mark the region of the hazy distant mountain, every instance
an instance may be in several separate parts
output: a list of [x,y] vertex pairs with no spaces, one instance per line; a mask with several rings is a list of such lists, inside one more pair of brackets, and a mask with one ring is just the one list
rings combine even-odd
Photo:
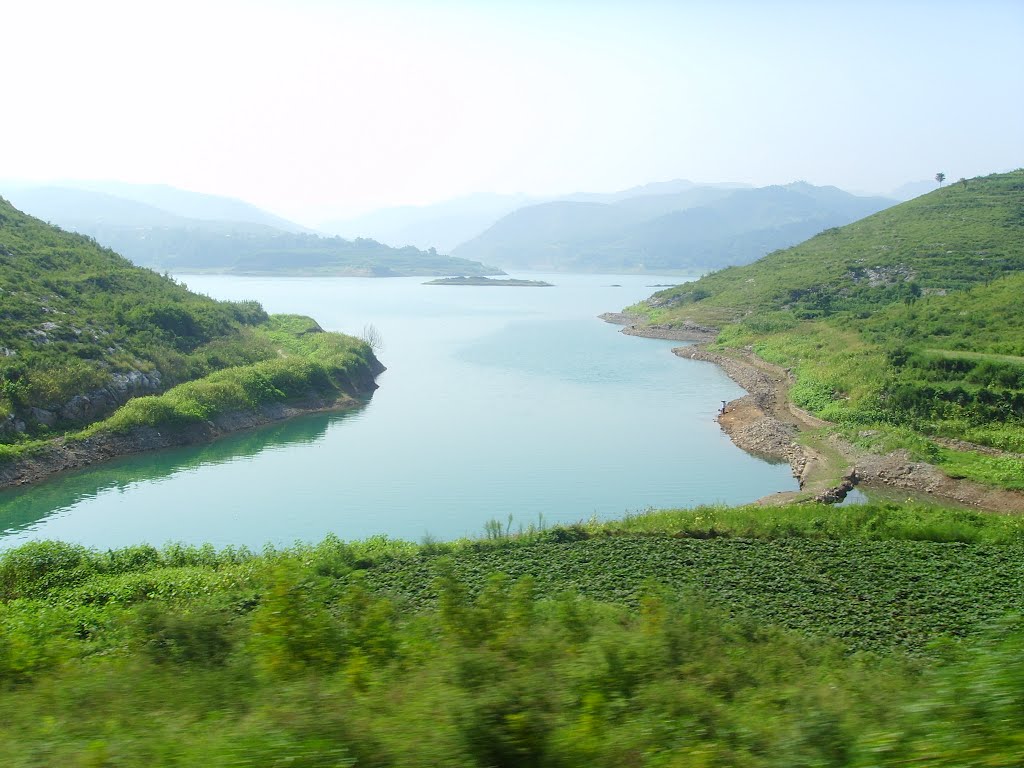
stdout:
[[430,205],[385,208],[358,217],[321,222],[319,230],[344,237],[369,237],[393,246],[411,245],[424,249],[433,247],[443,253],[448,253],[457,245],[479,234],[503,216],[520,207],[537,201],[524,195],[477,194]]
[[[470,261],[412,248],[393,248],[363,237],[353,240],[279,229],[265,222],[283,220],[241,201],[189,193],[167,187],[123,186],[130,191],[142,190],[154,200],[166,200],[175,206],[175,211],[96,190],[50,186],[0,185],[0,189],[18,209],[62,227],[89,236],[139,265],[167,271],[207,271],[270,274],[325,274],[371,276],[414,275],[434,276],[499,274],[501,270]],[[212,218],[217,214],[246,216],[243,220]],[[203,214],[204,218],[191,218],[178,212],[192,210]]]
[[682,179],[663,182],[658,182],[609,193],[580,192],[550,197],[531,197],[523,195],[480,194],[467,196],[431,205],[385,208],[358,217],[325,221],[318,225],[320,230],[345,237],[370,237],[393,246],[412,245],[421,248],[434,247],[445,254],[480,234],[504,216],[522,207],[554,202],[611,203],[630,201],[637,207],[649,205],[651,210],[663,213],[692,205],[691,196],[702,202],[713,198],[705,197],[712,190],[724,194],[732,190],[749,186],[735,183],[699,184]]
[[891,196],[901,201],[906,201],[927,193],[933,191],[938,188],[938,183],[933,180],[923,180],[905,183],[891,192]]
[[711,183],[699,183],[684,179],[678,179],[662,182],[655,182],[609,193],[576,193],[555,198],[559,200],[581,202],[590,202],[613,203],[634,199],[653,197],[664,197],[676,195],[684,195],[700,190],[711,190],[730,191],[738,189],[750,188],[751,185],[731,182]]
[[63,186],[103,193],[146,204],[183,218],[210,221],[226,221],[257,224],[288,232],[313,232],[308,228],[275,215],[239,199],[184,190],[165,185],[147,185],[108,181],[87,181],[61,184]]
[[620,199],[613,203],[615,207],[632,212],[645,220],[650,218],[707,204],[729,196],[737,187],[714,186],[698,186],[688,190],[673,193],[649,194]]
[[629,210],[612,205],[592,202],[565,202],[560,201],[540,204],[519,209],[501,219],[480,236],[455,249],[454,253],[477,250],[489,252],[493,259],[523,266],[552,266],[548,254],[560,253],[567,248],[583,246],[596,246],[615,238],[629,226],[642,221],[642,216]]
[[63,228],[78,231],[100,226],[104,223],[136,227],[174,226],[184,224],[184,219],[169,212],[143,203],[104,193],[80,189],[54,186],[4,188],[4,194],[15,207],[37,218],[57,224]]
[[619,271],[698,270],[748,263],[773,250],[793,245],[827,228],[846,224],[893,205],[895,201],[878,197],[858,197],[833,187],[817,187],[802,182],[755,189],[724,189],[720,187],[696,187],[677,193],[621,199],[614,203],[550,203],[523,208],[496,222],[490,229],[454,250],[453,255],[495,263],[505,268],[571,271]]

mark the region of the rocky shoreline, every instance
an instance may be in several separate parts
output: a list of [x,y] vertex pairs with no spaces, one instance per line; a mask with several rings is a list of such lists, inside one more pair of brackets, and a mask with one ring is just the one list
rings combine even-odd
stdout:
[[713,352],[699,344],[672,350],[680,357],[714,363],[749,393],[728,403],[717,418],[723,429],[740,448],[756,455],[789,463],[801,489],[801,493],[778,493],[758,501],[764,504],[781,503],[802,499],[830,503],[841,501],[855,486],[907,492],[982,510],[1007,513],[1024,513],[1024,494],[982,485],[968,480],[950,478],[933,465],[912,460],[904,450],[882,455],[866,453],[834,434],[826,438],[831,457],[797,443],[794,438],[801,431],[818,429],[828,424],[788,402],[786,394],[793,380],[789,371],[761,360],[751,353],[736,357]]
[[238,411],[221,414],[208,421],[173,427],[141,427],[124,434],[103,433],[81,440],[58,438],[46,444],[33,454],[9,463],[0,464],[0,489],[38,482],[54,474],[68,470],[81,468],[121,456],[169,448],[207,443],[225,435],[309,413],[347,410],[359,407],[363,402],[345,393],[333,398],[311,393],[306,399],[287,403],[262,404],[256,411]]
[[779,420],[774,414],[780,405],[779,387],[766,372],[749,363],[709,351],[703,344],[672,349],[678,357],[714,363],[723,369],[729,377],[748,393],[727,403],[717,417],[718,422],[737,446],[750,453],[774,460],[788,462],[801,488],[805,487],[814,459],[807,450],[794,441],[800,427],[795,422]]
[[643,316],[626,313],[615,313],[609,312],[597,316],[602,320],[611,324],[624,326],[621,332],[627,335],[676,341],[708,342],[713,341],[718,333],[717,329],[686,322],[677,326],[672,326],[661,324],[645,324]]

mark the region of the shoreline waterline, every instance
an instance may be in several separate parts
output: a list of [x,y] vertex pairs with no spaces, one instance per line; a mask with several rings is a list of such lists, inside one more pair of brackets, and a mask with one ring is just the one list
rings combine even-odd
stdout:
[[[788,462],[800,485],[800,491],[777,493],[761,497],[755,503],[766,505],[790,503],[794,501],[842,502],[850,491],[857,488],[890,496],[904,492],[918,498],[996,513],[1024,514],[1024,493],[986,486],[966,479],[949,478],[933,465],[913,460],[904,452],[894,452],[883,456],[859,450],[837,435],[814,435],[830,425],[789,402],[788,390],[793,381],[789,372],[750,353],[722,354],[708,350],[704,342],[671,350],[679,357],[714,363],[748,393],[725,403],[716,420],[737,446],[751,454]],[[632,335],[643,335],[641,326],[634,326]]]
[[463,287],[457,292],[440,291],[413,277],[374,281],[180,276],[194,290],[228,300],[256,298],[272,313],[300,313],[315,317],[324,329],[357,335],[368,322],[381,332],[380,359],[388,368],[368,405],[348,415],[312,415],[219,440],[223,448],[198,446],[138,455],[55,478],[40,487],[0,494],[0,547],[35,538],[58,539],[102,547],[171,541],[256,546],[319,540],[329,532],[348,540],[382,535],[409,540],[450,540],[479,533],[488,521],[514,517],[513,528],[543,519],[547,525],[616,519],[633,510],[741,503],[773,491],[797,488],[787,466],[750,457],[734,445],[713,420],[720,399],[735,399],[743,390],[713,366],[687,366],[666,354],[678,341],[627,339],[594,317],[610,305],[627,305],[650,293],[651,276],[559,276],[546,291],[495,291],[487,287]]

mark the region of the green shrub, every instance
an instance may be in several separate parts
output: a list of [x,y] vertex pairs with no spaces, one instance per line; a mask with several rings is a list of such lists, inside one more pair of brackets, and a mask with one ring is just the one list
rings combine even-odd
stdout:
[[231,612],[213,606],[201,605],[172,612],[167,610],[167,606],[156,602],[146,602],[141,605],[136,613],[137,632],[143,649],[147,656],[156,663],[192,663],[204,665],[223,665],[234,647],[234,630]]
[[81,582],[96,571],[95,560],[90,551],[79,545],[53,541],[28,542],[19,547],[0,554],[0,598],[6,600],[42,597],[55,589],[68,587]]

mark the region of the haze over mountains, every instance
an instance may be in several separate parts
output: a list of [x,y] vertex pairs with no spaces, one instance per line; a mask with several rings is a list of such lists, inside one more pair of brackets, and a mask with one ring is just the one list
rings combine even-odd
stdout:
[[894,199],[855,196],[833,187],[817,187],[803,182],[759,188],[733,183],[700,184],[680,179],[608,193],[577,193],[550,201],[518,195],[476,195],[427,206],[383,209],[352,220],[326,225],[341,236],[327,237],[240,200],[185,191],[162,185],[138,185],[116,182],[79,182],[42,186],[5,184],[0,188],[18,208],[70,230],[86,234],[139,264],[161,270],[277,274],[328,274],[361,276],[498,274],[502,269],[583,272],[701,271],[750,262],[771,251],[798,243],[825,229],[849,223],[894,204]]
[[379,209],[353,218],[328,220],[319,224],[318,229],[331,234],[347,238],[368,237],[395,247],[409,245],[424,249],[434,248],[443,253],[449,253],[459,244],[476,236],[500,218],[522,206],[537,203],[538,199],[526,195],[476,194],[424,206],[402,206]]
[[701,270],[748,263],[776,249],[791,246],[827,228],[844,225],[893,205],[896,201],[879,197],[858,197],[833,187],[817,187],[803,182],[752,189],[726,185],[695,185],[685,181],[673,185],[657,185],[607,196],[544,203],[520,209],[502,218],[482,234],[454,249],[453,255],[497,263],[504,268],[563,271],[634,271]]
[[99,220],[121,225],[166,226],[202,222],[228,222],[235,226],[250,225],[288,232],[313,233],[311,229],[268,212],[246,202],[233,198],[184,190],[161,184],[134,184],[116,181],[61,181],[45,184],[32,184],[5,181],[0,186],[5,196],[16,206],[36,217],[90,225]]
[[656,182],[610,193],[579,192],[555,197],[489,193],[474,194],[427,205],[382,208],[356,217],[326,220],[317,225],[321,231],[347,238],[368,237],[396,247],[410,245],[425,249],[432,247],[443,253],[450,253],[458,246],[476,237],[504,216],[524,207],[559,201],[568,202],[612,203],[632,199],[639,204],[657,197],[691,191],[696,188],[740,189],[751,186],[737,183],[699,184],[686,180],[679,179],[663,182]]
[[369,239],[346,240],[338,237],[323,237],[302,226],[236,199],[181,190],[162,185],[139,185],[111,182],[75,182],[73,186],[3,183],[0,190],[18,209],[66,229],[90,236],[141,266],[173,271],[209,271],[256,274],[321,274],[361,276],[495,274],[501,270],[411,247],[393,248]]

